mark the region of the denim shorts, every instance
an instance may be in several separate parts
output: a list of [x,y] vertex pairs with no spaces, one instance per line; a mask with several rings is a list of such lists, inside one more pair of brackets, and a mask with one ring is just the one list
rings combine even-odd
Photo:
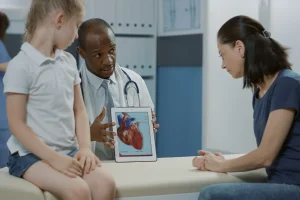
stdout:
[[[14,153],[9,155],[7,166],[9,169],[9,174],[14,176],[22,178],[23,175],[32,165],[41,160],[40,158],[39,158],[35,155],[31,153],[27,154],[23,156],[19,156],[19,153],[17,152]],[[73,156],[77,153],[78,149],[73,149],[68,155],[71,157],[75,157]]]

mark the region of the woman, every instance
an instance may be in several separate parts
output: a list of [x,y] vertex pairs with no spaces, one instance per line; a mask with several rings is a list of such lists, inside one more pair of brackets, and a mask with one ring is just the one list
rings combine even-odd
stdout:
[[271,38],[271,34],[257,21],[245,16],[236,16],[229,20],[222,26],[218,32],[217,37],[219,53],[222,58],[222,69],[226,69],[234,78],[244,78],[243,87],[250,88],[254,91],[253,99],[254,119],[254,131],[258,147],[257,149],[239,158],[227,160],[220,154],[214,154],[207,152],[199,151],[200,157],[194,158],[193,165],[201,170],[208,170],[216,172],[239,172],[253,170],[261,168],[266,168],[268,179],[268,183],[234,183],[220,184],[209,186],[200,191],[199,200],[205,200],[212,199],[216,200],[237,199],[254,200],[266,199],[270,200],[289,199],[300,199],[300,117],[299,113],[300,105],[300,75],[291,70],[291,64],[288,62],[286,49],[281,46],[278,42]]
[[6,113],[6,99],[4,94],[3,93],[3,79],[5,70],[6,70],[7,64],[10,60],[10,57],[3,43],[6,31],[9,25],[9,21],[7,17],[4,13],[0,12],[0,168],[5,167],[8,159],[8,149],[6,143],[11,134],[10,133],[9,131],[7,118]]

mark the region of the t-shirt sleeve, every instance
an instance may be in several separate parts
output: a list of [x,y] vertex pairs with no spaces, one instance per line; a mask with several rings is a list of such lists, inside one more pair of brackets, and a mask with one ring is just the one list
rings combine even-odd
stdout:
[[280,109],[295,109],[298,115],[299,112],[300,104],[300,83],[296,80],[292,78],[286,77],[279,80],[278,80],[274,88],[274,89],[271,101],[270,112]]
[[13,60],[8,64],[7,70],[3,79],[4,87],[4,93],[15,93],[28,94],[29,92],[30,84],[30,80],[28,68],[25,64],[17,62]]
[[76,70],[76,73],[74,81],[74,85],[78,85],[77,84],[81,83],[81,78],[80,78],[78,70]]
[[75,72],[75,75],[73,84],[76,85],[80,83],[81,82],[81,78],[80,78],[78,69],[77,68],[77,64],[76,60],[73,55],[67,52],[64,52],[67,54],[69,62],[69,65],[70,63],[72,68]]

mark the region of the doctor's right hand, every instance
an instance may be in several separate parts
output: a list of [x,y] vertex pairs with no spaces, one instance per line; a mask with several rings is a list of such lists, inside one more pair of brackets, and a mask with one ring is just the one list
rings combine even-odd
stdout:
[[106,115],[106,109],[104,106],[103,109],[100,115],[97,117],[96,118],[93,123],[90,127],[91,139],[93,141],[100,142],[104,143],[104,145],[110,148],[114,148],[115,141],[114,140],[112,136],[116,136],[116,133],[112,131],[106,130],[109,129],[111,127],[115,126],[115,124],[114,122],[106,123],[102,123],[103,120]]

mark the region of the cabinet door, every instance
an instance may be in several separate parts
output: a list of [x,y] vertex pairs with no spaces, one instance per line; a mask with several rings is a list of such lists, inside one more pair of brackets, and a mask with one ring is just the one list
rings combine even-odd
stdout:
[[155,62],[155,38],[146,38],[142,37],[138,38],[126,37],[117,37],[116,39],[117,51],[117,60],[122,67],[125,67],[130,69],[136,72],[142,76],[155,76],[156,69]]
[[155,0],[116,0],[116,16],[117,26],[116,33],[123,34],[128,34],[147,35],[151,35],[155,34],[155,25],[156,27],[155,20]]
[[204,0],[162,0],[159,4],[159,36],[176,35],[190,34],[197,33],[203,33],[203,28],[204,14],[205,4]]
[[93,12],[92,17],[95,18],[100,18],[104,20],[115,30],[116,23],[115,22],[115,16],[116,4],[116,0],[94,0],[94,2],[95,3],[91,4]]

